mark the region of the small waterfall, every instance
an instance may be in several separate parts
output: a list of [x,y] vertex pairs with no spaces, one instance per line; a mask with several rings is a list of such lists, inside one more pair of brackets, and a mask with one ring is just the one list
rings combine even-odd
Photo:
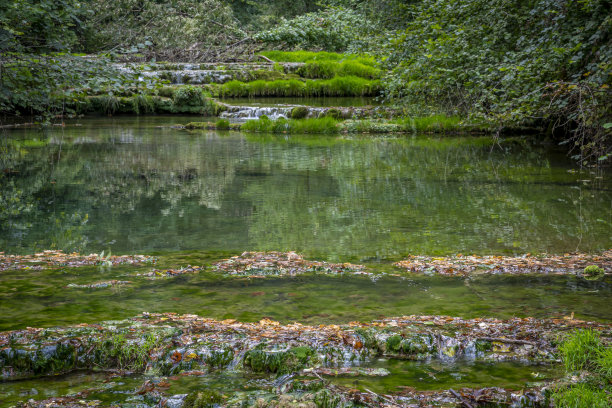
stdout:
[[221,113],[220,117],[229,119],[250,120],[258,119],[265,115],[271,120],[275,120],[281,118],[287,118],[291,116],[291,111],[294,107],[263,107],[241,106],[230,106],[227,110]]

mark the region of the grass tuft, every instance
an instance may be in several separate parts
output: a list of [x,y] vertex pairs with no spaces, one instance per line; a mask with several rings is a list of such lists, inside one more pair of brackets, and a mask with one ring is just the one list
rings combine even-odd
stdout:
[[560,352],[567,371],[589,370],[595,368],[595,362],[600,354],[603,350],[603,346],[600,339],[599,334],[589,329],[587,330],[579,330],[571,334],[559,347]]
[[587,384],[582,383],[574,386],[557,391],[552,396],[555,407],[562,408],[606,408],[611,406],[612,400],[605,391],[589,387]]

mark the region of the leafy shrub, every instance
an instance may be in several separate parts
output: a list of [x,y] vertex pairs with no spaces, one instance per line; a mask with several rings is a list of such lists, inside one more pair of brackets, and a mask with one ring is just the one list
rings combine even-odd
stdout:
[[176,88],[173,95],[174,105],[191,106],[200,106],[204,105],[206,99],[203,94],[202,89],[192,86],[187,85]]

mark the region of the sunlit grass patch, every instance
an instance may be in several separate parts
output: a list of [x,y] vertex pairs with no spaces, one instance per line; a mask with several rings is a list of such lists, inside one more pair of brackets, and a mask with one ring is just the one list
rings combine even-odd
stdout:
[[263,133],[285,133],[308,134],[334,134],[339,132],[338,123],[336,120],[330,117],[318,118],[296,119],[286,119],[282,118],[275,120],[271,120],[265,116],[257,120],[252,120],[245,123],[241,126],[241,131]]
[[605,391],[590,387],[586,384],[582,383],[561,390],[554,393],[552,398],[556,407],[561,408],[606,408],[611,406],[612,400]]
[[589,370],[595,368],[595,363],[600,354],[604,350],[598,333],[591,330],[578,330],[570,335],[558,348],[567,371]]
[[376,61],[374,57],[365,55],[345,54],[329,52],[295,51],[265,51],[260,53],[262,55],[276,62],[291,62],[336,61],[341,61],[352,60],[360,63],[364,65],[374,66],[376,65]]
[[309,80],[305,81],[294,79],[287,80],[242,82],[236,80],[227,82],[220,87],[219,92],[220,96],[225,97],[294,97],[317,96],[373,96],[379,93],[381,86],[379,81],[352,76],[336,77],[326,80]]

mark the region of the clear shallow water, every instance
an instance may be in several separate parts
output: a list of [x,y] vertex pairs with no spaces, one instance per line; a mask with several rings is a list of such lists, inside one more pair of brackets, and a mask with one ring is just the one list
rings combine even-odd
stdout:
[[[451,363],[434,360],[425,362],[402,360],[381,360],[365,364],[369,367],[384,368],[390,371],[391,375],[383,377],[328,377],[332,383],[362,390],[368,389],[378,393],[400,393],[406,389],[427,390],[439,390],[451,387],[474,387],[497,386],[519,390],[530,383],[553,379],[559,376],[561,370],[547,365],[527,364],[516,362],[455,361]],[[0,406],[9,406],[15,403],[32,399],[37,400],[73,394],[86,390],[91,390],[84,400],[101,400],[105,406],[118,403],[139,402],[143,398],[135,394],[145,382],[154,378],[143,375],[110,378],[103,373],[76,372],[68,375],[14,382],[0,382]],[[217,371],[203,376],[183,376],[171,377],[166,380],[170,387],[164,389],[166,395],[182,394],[209,389],[230,396],[251,394],[250,398],[257,398],[255,393],[274,392],[273,382],[275,377],[228,371]]]
[[491,254],[556,253],[603,250],[612,247],[612,191],[609,177],[578,170],[563,154],[517,141],[492,147],[487,137],[447,138],[409,136],[396,138],[247,135],[226,132],[186,131],[166,127],[201,119],[196,117],[118,117],[81,120],[64,128],[6,130],[2,185],[4,208],[0,215],[0,246],[6,253],[23,253],[52,248],[84,252],[142,253],[199,250],[239,252],[245,250],[296,250],[308,256],[335,261],[397,260],[411,253],[440,254],[469,253]]
[[[516,140],[493,148],[486,137],[449,138],[410,136],[396,138],[245,135],[227,132],[183,131],[168,126],[204,119],[195,117],[118,117],[81,120],[43,132],[32,129],[9,130],[3,133],[0,181],[0,249],[8,253],[29,253],[49,248],[83,252],[159,254],[158,268],[205,264],[247,250],[297,250],[312,259],[366,263],[372,272],[399,273],[389,263],[410,254],[516,254],[545,252],[598,251],[612,247],[612,190],[609,176],[577,170],[564,154]],[[295,278],[227,279],[208,273],[152,281],[134,275],[153,266],[4,271],[0,275],[0,331],[128,318],[144,311],[190,313],[211,317],[256,321],[266,317],[286,323],[297,321],[305,324],[336,323],[412,314],[443,314],[466,317],[560,317],[574,314],[577,319],[611,321],[612,281],[591,282],[575,277],[535,276],[481,276],[468,279],[432,277],[357,277],[303,276]],[[426,390],[466,386],[501,386],[520,389],[525,383],[558,375],[552,367],[504,363],[385,360],[370,365],[390,369],[392,376],[380,378],[334,378],[334,383],[381,392],[401,392],[403,386]],[[120,378],[107,383],[101,374],[78,373],[70,376],[0,384],[1,404],[68,394],[87,388],[101,387],[89,397],[111,403],[130,400],[146,377]],[[264,388],[267,380],[247,379],[230,372],[211,376],[172,379],[168,395],[210,387],[231,391]],[[69,283],[84,284],[110,279],[131,280],[132,285],[102,289],[65,288]]]
[[[337,324],[358,320],[369,321],[383,317],[415,314],[505,318],[530,316],[543,318],[568,316],[574,313],[576,318],[592,320],[609,321],[612,317],[609,301],[612,291],[612,281],[593,282],[574,277],[542,277],[508,276],[479,277],[470,279],[437,277],[382,277],[375,281],[367,277],[343,276],[302,276],[294,278],[268,278],[264,279],[224,278],[208,273],[153,280],[136,277],[134,269],[123,267],[108,269],[94,267],[40,271],[4,271],[0,283],[0,330],[40,327],[129,318],[144,312],[171,312],[193,314],[220,319],[234,318],[243,321],[258,321],[265,317],[287,323],[296,321],[306,324],[332,323]],[[132,285],[98,289],[65,288],[69,283],[82,284],[111,279],[130,280]],[[139,271],[147,271],[152,268],[143,267]]]

